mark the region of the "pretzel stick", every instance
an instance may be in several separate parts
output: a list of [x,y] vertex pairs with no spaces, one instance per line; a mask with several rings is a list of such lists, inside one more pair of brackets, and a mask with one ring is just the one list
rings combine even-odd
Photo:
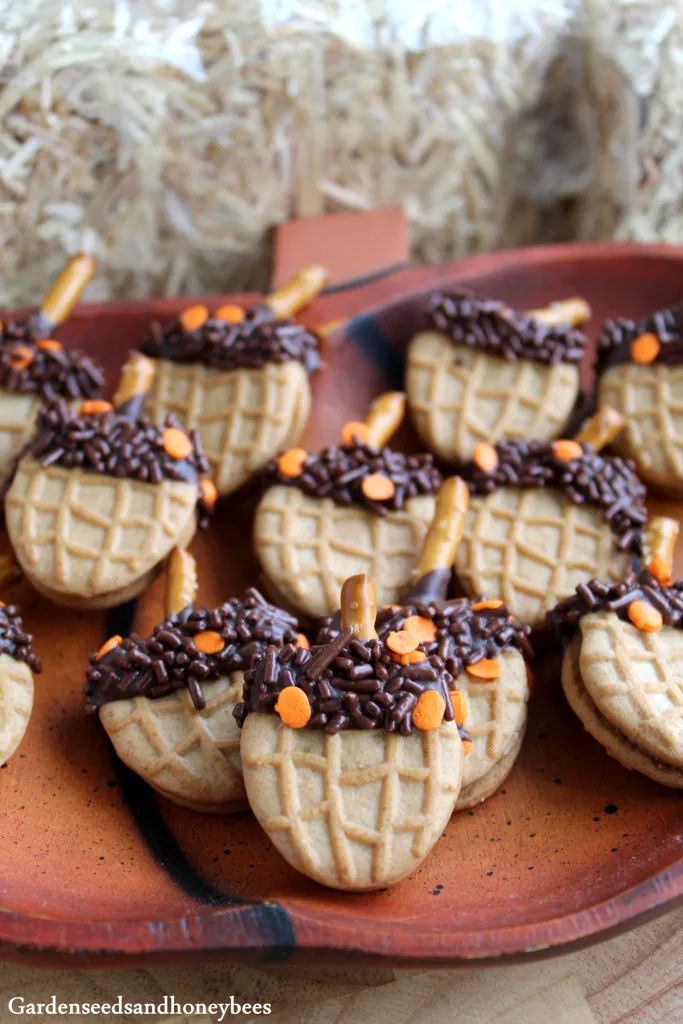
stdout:
[[373,401],[365,418],[368,435],[368,443],[378,448],[383,447],[399,427],[405,415],[406,401],[406,396],[404,392],[387,392],[380,395]]
[[154,361],[138,352],[132,352],[122,369],[117,389],[113,397],[113,405],[119,413],[131,419],[137,418],[141,411],[145,397],[151,386],[155,371]]
[[43,301],[39,310],[33,317],[33,327],[37,335],[46,336],[59,324],[67,318],[78,301],[83,291],[94,275],[96,265],[93,257],[82,252],[71,258],[51,286]]
[[678,521],[664,516],[655,516],[647,522],[645,530],[644,559],[646,570],[663,585],[668,586],[672,583],[674,549],[680,528]]
[[549,327],[568,326],[580,326],[588,321],[591,316],[591,309],[588,303],[581,297],[573,297],[555,301],[542,308],[527,310],[527,315]]
[[195,559],[184,548],[174,547],[168,557],[166,568],[165,607],[167,617],[174,615],[195,602],[198,586],[197,569]]
[[342,586],[340,603],[341,615],[341,629],[351,627],[358,638],[362,640],[377,639],[377,634],[375,629],[376,609],[376,596],[374,583],[368,575],[360,574],[349,577]]
[[318,265],[310,265],[301,269],[288,281],[265,299],[265,303],[277,318],[287,318],[292,316],[309,303],[322,291],[329,278],[328,270]]
[[469,502],[469,491],[463,480],[457,476],[444,481],[436,497],[434,515],[425,538],[415,574],[419,578],[437,569],[450,569],[454,561],[457,548],[463,533],[465,518]]
[[625,419],[618,411],[608,406],[603,406],[588,420],[584,424],[574,439],[581,444],[591,444],[595,450],[599,451],[614,440],[625,426]]

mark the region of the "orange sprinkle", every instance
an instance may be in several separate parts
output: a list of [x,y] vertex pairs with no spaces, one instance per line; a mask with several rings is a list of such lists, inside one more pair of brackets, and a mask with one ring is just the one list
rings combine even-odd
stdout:
[[275,708],[285,726],[296,729],[305,727],[311,717],[311,710],[308,698],[302,689],[293,685],[284,687],[278,697]]
[[215,654],[222,650],[225,646],[225,641],[218,632],[208,630],[200,632],[193,637],[193,643],[197,650],[207,654]]
[[63,347],[59,340],[48,338],[46,339],[42,339],[37,342],[37,347],[42,350],[47,351],[60,351]]
[[436,639],[437,631],[435,623],[431,619],[418,615],[411,615],[404,620],[403,629],[415,634],[419,643],[431,643]]
[[482,600],[471,605],[471,611],[475,611],[492,610],[497,609],[503,606],[503,600],[491,599],[489,600]]
[[442,722],[445,709],[445,700],[437,690],[426,690],[421,693],[412,713],[413,724],[422,731],[429,731],[438,728]]
[[484,472],[490,473],[496,469],[499,461],[498,455],[494,447],[490,443],[481,442],[475,445],[473,452],[473,460],[476,466]]
[[471,739],[463,739],[462,744],[464,756],[468,756],[471,752],[473,743]]
[[663,625],[663,621],[661,613],[649,603],[643,600],[634,600],[628,607],[628,616],[630,620],[638,629],[648,632],[654,632],[660,629]]
[[672,582],[672,578],[669,566],[667,562],[659,556],[655,556],[647,566],[647,570],[658,582],[664,586],[670,586]]
[[459,690],[455,690],[450,693],[454,714],[455,722],[459,725],[463,724],[466,718],[467,710],[466,698],[463,692]]
[[366,443],[369,441],[369,429],[364,421],[349,421],[343,426],[341,436],[341,443],[344,445],[352,445],[357,442]]
[[212,480],[208,478],[202,478],[199,483],[200,496],[206,507],[212,509],[215,505],[218,498],[218,492],[216,487]]
[[113,405],[109,402],[102,400],[93,399],[82,402],[79,409],[79,414],[84,416],[89,415],[105,414],[113,410]]
[[650,332],[645,332],[636,337],[632,342],[630,350],[632,360],[637,363],[642,364],[649,364],[655,361],[661,350],[661,344],[657,336]]
[[205,323],[209,316],[209,312],[206,306],[202,305],[194,305],[187,308],[180,313],[179,318],[181,324],[185,330],[190,331],[198,329]]
[[583,448],[577,441],[562,439],[553,442],[552,446],[553,454],[560,460],[569,462],[579,458],[583,455]]
[[187,435],[180,428],[174,427],[169,427],[164,430],[163,437],[163,447],[167,454],[173,459],[180,460],[187,458],[192,452],[192,443]]
[[419,642],[417,635],[413,632],[404,628],[398,631],[391,631],[386,638],[386,646],[395,653],[401,655],[405,655],[415,651],[418,646]]
[[502,670],[500,663],[497,659],[492,659],[484,658],[466,667],[467,672],[476,678],[488,681],[499,678]]
[[308,456],[308,452],[304,449],[299,447],[288,449],[277,458],[277,466],[280,473],[286,477],[297,477],[302,473],[304,464]]
[[33,361],[34,357],[32,350],[28,346],[22,345],[17,345],[11,350],[10,357],[10,361],[13,367],[20,370],[26,368]]
[[298,633],[296,641],[296,647],[305,649],[310,651],[311,645],[309,639],[302,633]]
[[224,304],[217,308],[213,314],[212,319],[221,321],[227,323],[235,324],[241,322],[245,317],[245,310],[238,305],[232,304]]
[[107,640],[105,642],[98,651],[96,655],[96,660],[98,660],[105,656],[108,652],[117,646],[122,642],[122,637],[119,635],[114,635]]
[[382,473],[373,473],[362,480],[361,488],[364,494],[368,499],[378,501],[387,500],[393,497],[395,493],[395,486],[392,480]]
[[390,653],[391,659],[396,663],[404,665],[414,664],[426,660],[427,656],[423,651],[415,650],[405,654]]

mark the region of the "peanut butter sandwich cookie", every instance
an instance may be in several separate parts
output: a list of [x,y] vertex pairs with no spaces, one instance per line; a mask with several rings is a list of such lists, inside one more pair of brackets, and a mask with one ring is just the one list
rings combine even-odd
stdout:
[[27,729],[33,705],[34,681],[33,674],[41,672],[41,663],[32,647],[32,636],[24,632],[22,620],[17,605],[0,603],[0,763],[5,764],[18,747]]
[[[455,810],[466,809],[486,799],[499,787],[511,771],[522,744],[526,723],[530,681],[525,660],[533,654],[528,640],[529,628],[514,620],[500,600],[470,602],[467,598],[446,600],[452,565],[462,532],[467,506],[467,488],[459,478],[446,479],[437,497],[435,515],[427,535],[416,571],[416,580],[399,605],[384,606],[377,615],[376,628],[380,639],[406,662],[436,653],[454,679],[451,697],[456,723],[464,728],[463,745],[465,756],[462,787]],[[332,638],[339,629],[339,621],[331,620],[322,627],[317,643]]]
[[382,604],[394,602],[411,579],[417,555],[434,512],[435,495],[443,480],[430,455],[405,455],[384,446],[399,425],[405,411],[405,395],[390,391],[374,401],[365,421],[352,421],[343,428],[342,443],[311,454],[301,448],[290,449],[269,464],[264,477],[268,485],[257,507],[254,525],[254,543],[267,589],[278,602],[316,619],[332,613],[337,605],[340,586],[350,574],[366,572],[372,575]]
[[347,579],[341,594],[341,632],[331,641],[308,650],[287,645],[279,649],[269,646],[245,675],[244,701],[234,711],[242,730],[240,748],[248,801],[259,822],[282,856],[296,869],[324,885],[344,890],[363,891],[390,886],[417,868],[438,840],[452,813],[462,782],[463,746],[451,698],[452,678],[439,656],[420,653],[406,661],[376,636],[374,589],[367,575]]
[[60,342],[49,335],[67,318],[94,272],[94,261],[83,254],[71,259],[48,293],[37,313],[25,320],[3,318],[0,322],[0,485],[9,479],[16,460],[34,433],[37,415],[42,403],[60,398],[68,402],[97,398],[101,393],[104,380],[102,370],[80,351],[66,351]]
[[240,733],[232,712],[242,696],[245,669],[268,645],[307,644],[294,618],[270,604],[252,587],[240,599],[234,598],[214,609],[195,607],[196,569],[190,554],[176,548],[168,560],[166,619],[146,639],[134,634],[127,638],[112,637],[92,659],[86,678],[87,709],[96,711],[120,759],[156,790],[177,804],[199,811],[218,813],[237,810],[247,805],[239,755]]
[[533,627],[543,626],[545,613],[580,584],[597,575],[614,582],[624,578],[640,548],[646,515],[646,490],[638,478],[632,462],[600,453],[600,449],[613,438],[624,422],[613,410],[601,409],[573,440],[563,439],[548,443],[537,441],[512,441],[478,445],[473,460],[460,471],[470,490],[471,498],[462,541],[456,555],[455,570],[466,593],[503,601],[513,615]]
[[619,763],[669,787],[683,789],[683,582],[671,583],[669,554],[679,528],[673,520],[656,519],[649,530],[648,568],[638,575],[631,573],[617,585],[596,579],[577,587],[575,595],[563,601],[549,615],[549,623],[567,644],[562,667],[562,684],[566,697],[585,728]]
[[197,436],[185,433],[170,417],[164,426],[156,426],[137,412],[153,370],[152,362],[141,356],[124,371],[114,405],[98,400],[85,401],[76,412],[61,400],[44,407],[37,420],[37,436],[20,460],[4,502],[8,533],[21,568],[35,588],[58,603],[77,608],[107,608],[138,596],[148,585],[173,547],[189,545],[199,522],[204,522],[215,500],[215,488],[204,476],[209,470]]
[[619,410],[626,420],[626,427],[615,443],[617,452],[633,460],[641,477],[654,488],[675,496],[683,495],[683,305],[658,311],[639,321],[616,319],[606,321],[599,345],[599,399]]
[[459,462],[472,458],[476,445],[517,437],[547,441],[561,434],[573,410],[579,394],[579,365],[588,339],[575,326],[590,318],[590,309],[582,299],[562,300],[542,309],[521,313],[500,302],[461,293],[436,293],[431,297],[426,327],[414,337],[407,351],[406,384],[409,407],[420,439],[445,462]]
[[155,324],[153,336],[141,347],[144,353],[155,360],[156,371],[146,399],[146,410],[155,422],[162,422],[169,413],[177,417],[187,430],[197,430],[211,467],[211,475],[220,496],[230,494],[261,468],[279,451],[296,443],[308,418],[311,404],[310,375],[320,367],[318,336],[289,318],[322,290],[328,274],[320,267],[311,266],[303,269],[292,281],[266,299],[263,304],[248,311],[234,304],[225,304],[210,312],[203,304],[189,307],[165,328]]

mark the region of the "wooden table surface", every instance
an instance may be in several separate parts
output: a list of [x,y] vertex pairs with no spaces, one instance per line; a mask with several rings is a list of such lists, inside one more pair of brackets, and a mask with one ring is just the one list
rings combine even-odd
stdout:
[[[683,911],[683,907],[613,938],[584,949],[544,960],[507,965],[418,972],[407,970],[371,970],[295,967],[234,968],[219,964],[132,970],[57,970],[16,965],[0,965],[0,1021],[18,1020],[7,1012],[7,998],[18,994],[31,1001],[47,1000],[53,993],[65,1001],[114,999],[120,992],[127,1000],[160,1001],[166,992],[182,1002],[226,1002],[232,993],[239,1002],[271,1001],[273,1024],[557,1024],[680,1024],[683,1019]],[[163,1017],[151,1015],[141,1018],[153,1024],[189,1021],[208,1024],[212,1017]],[[60,1024],[81,1023],[85,1018],[71,1015],[59,1017]],[[115,1019],[90,1016],[92,1022]],[[242,1016],[231,1020],[264,1020]]]

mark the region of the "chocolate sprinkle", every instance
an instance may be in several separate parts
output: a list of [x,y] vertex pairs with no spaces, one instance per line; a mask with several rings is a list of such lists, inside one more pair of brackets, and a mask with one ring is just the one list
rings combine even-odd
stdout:
[[568,640],[578,627],[579,621],[586,614],[603,611],[615,612],[623,621],[628,621],[628,608],[633,601],[642,600],[650,604],[660,612],[664,624],[679,629],[683,629],[683,580],[670,586],[664,586],[645,570],[639,574],[632,572],[617,584],[609,584],[595,578],[578,586],[574,595],[564,599],[546,614],[547,626],[563,641]]
[[36,673],[41,673],[41,663],[39,658],[32,648],[32,635],[24,632],[22,620],[18,607],[14,605],[0,605],[0,653],[6,654],[13,659],[26,663],[31,670]]
[[[250,587],[241,599],[232,599],[214,610],[190,606],[158,625],[146,640],[134,633],[100,658],[93,654],[86,675],[85,693],[87,709],[91,712],[111,701],[141,696],[157,699],[187,686],[195,707],[200,711],[205,705],[201,684],[248,667],[255,656],[264,652],[269,644],[294,644],[297,638],[297,620],[281,609],[268,603],[256,589]],[[223,649],[211,654],[199,651],[192,638],[204,631],[218,632],[225,642]]]
[[[36,394],[48,402],[60,398],[68,399],[93,398],[100,396],[104,381],[103,371],[91,359],[79,351],[68,351],[62,348],[39,348],[39,338],[34,334],[29,321],[2,321],[0,332],[0,388],[15,393]],[[30,361],[23,367],[24,348],[30,351]]]
[[[102,414],[80,415],[61,400],[42,408],[38,418],[38,435],[25,452],[34,458],[44,467],[54,464],[100,474],[152,483],[168,480],[195,482],[210,471],[197,431],[188,432],[193,449],[186,459],[174,459],[163,449],[164,428],[180,426],[170,415],[162,426],[157,426],[145,417],[130,419],[113,411]],[[204,515],[210,511],[199,497],[199,503]]]
[[[473,610],[471,601],[465,597],[451,600],[412,601],[403,606],[388,606],[379,610],[376,620],[376,630],[380,639],[385,641],[389,633],[403,629],[407,618],[417,615],[434,622],[436,629],[435,641],[421,643],[419,649],[430,655],[438,655],[453,678],[457,678],[468,666],[486,658],[495,658],[505,650],[516,649],[527,659],[534,655],[529,641],[530,627],[523,624],[510,614],[505,604],[495,608]],[[338,627],[333,616],[324,622],[316,639],[318,643],[328,642],[338,635]]]
[[584,355],[587,338],[580,330],[570,326],[549,326],[496,300],[479,298],[467,293],[437,293],[431,297],[428,316],[431,325],[449,336],[454,343],[475,347],[501,357],[509,362],[526,359],[554,366],[561,362],[578,363]]
[[[316,454],[309,454],[303,464],[302,471],[297,477],[286,476],[279,471],[277,461],[272,459],[263,473],[267,484],[277,483],[297,487],[310,497],[329,498],[341,506],[360,505],[378,515],[386,515],[389,511],[402,509],[408,498],[422,494],[435,494],[441,485],[443,477],[435,467],[432,454],[406,455],[386,447],[379,449],[367,444],[329,446]],[[362,491],[362,479],[374,473],[385,475],[394,483],[395,491],[391,499],[371,500]]]
[[142,345],[141,350],[150,357],[167,359],[180,363],[202,363],[213,368],[226,371],[242,368],[259,368],[270,362],[281,363],[292,361],[301,362],[309,374],[320,368],[319,340],[311,330],[288,319],[276,319],[267,307],[257,307],[247,312],[243,320],[236,324],[210,318],[199,328],[189,331],[185,329],[179,319],[163,328],[158,324],[152,324],[152,337]]
[[[287,644],[279,650],[272,648],[255,659],[250,669],[246,672],[243,701],[235,707],[233,714],[241,728],[249,712],[274,713],[278,695],[285,687],[295,685],[307,695],[312,710],[307,727],[332,734],[351,729],[380,729],[408,736],[413,730],[412,713],[422,692],[437,689],[445,703],[444,722],[454,721],[450,691],[453,680],[440,657],[436,654],[416,664],[402,665],[394,661],[388,648],[378,640],[361,641],[348,629],[339,633],[330,643],[315,646],[309,651]],[[460,735],[467,739],[467,734],[459,726]]]
[[559,490],[574,504],[590,504],[601,508],[612,531],[618,539],[617,550],[639,552],[642,544],[642,529],[647,517],[645,504],[646,491],[636,474],[634,461],[597,453],[590,444],[583,444],[583,456],[569,461],[561,459],[554,455],[553,445],[534,440],[526,441],[505,441],[494,446],[499,459],[497,465],[491,472],[482,471],[473,461],[466,464],[460,474],[474,495],[485,495],[503,487],[534,488],[548,487]]
[[655,362],[676,365],[683,362],[683,304],[672,307],[661,309],[637,321],[625,318],[608,319],[605,323],[598,345],[598,369],[600,373],[615,365],[631,362],[631,343],[642,333],[654,333],[662,345]]

